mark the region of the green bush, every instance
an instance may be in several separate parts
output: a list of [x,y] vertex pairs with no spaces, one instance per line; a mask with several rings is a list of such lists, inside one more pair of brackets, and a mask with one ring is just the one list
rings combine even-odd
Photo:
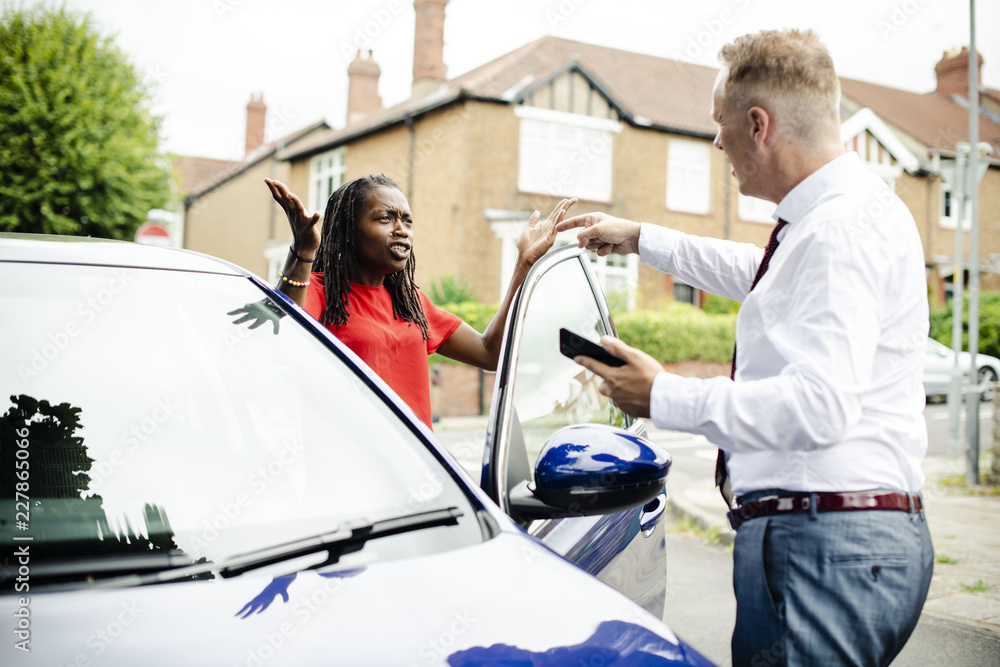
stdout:
[[[979,302],[979,339],[978,352],[995,357],[1000,357],[1000,292],[981,292]],[[932,309],[930,317],[930,337],[950,347],[952,340],[952,328],[953,314],[951,304],[947,305],[941,308]],[[969,302],[966,294],[964,301],[962,332],[962,341],[963,349],[968,349],[968,320]]]
[[693,360],[725,363],[732,359],[735,337],[735,314],[712,315],[690,305],[675,302],[662,309],[650,311],[636,311],[616,314],[614,318],[618,334],[623,341],[648,353],[663,363],[674,363]]
[[741,306],[740,302],[731,300],[724,297],[709,293],[705,293],[705,297],[703,306],[704,312],[711,315],[728,314],[736,314]]
[[439,280],[432,283],[428,291],[428,295],[434,304],[456,304],[475,301],[476,296],[469,283],[451,274],[442,276]]
[[[450,303],[436,304],[440,308],[456,315],[481,334],[491,321],[499,308],[499,305],[484,304],[476,301],[465,301],[458,303]],[[442,363],[456,364],[460,363],[437,354],[429,356],[429,361],[431,365]]]
[[[614,314],[614,321],[619,335],[623,341],[650,354],[663,363],[675,363],[689,360],[728,363],[732,358],[735,336],[735,314],[710,314],[685,303],[671,303],[666,308],[646,311],[621,312]],[[470,301],[439,306],[460,317],[477,331],[483,332],[500,306]],[[436,354],[429,357],[429,363],[459,363]]]

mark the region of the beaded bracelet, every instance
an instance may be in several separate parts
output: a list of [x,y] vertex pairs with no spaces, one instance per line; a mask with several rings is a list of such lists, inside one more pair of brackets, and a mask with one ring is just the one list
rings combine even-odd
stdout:
[[289,251],[296,260],[303,263],[313,263],[316,258],[307,260],[301,257],[294,251],[293,246],[289,246]]
[[290,279],[283,274],[283,272],[279,271],[278,276],[282,281],[286,282],[291,285],[297,287],[305,287],[310,284],[310,280],[298,281]]

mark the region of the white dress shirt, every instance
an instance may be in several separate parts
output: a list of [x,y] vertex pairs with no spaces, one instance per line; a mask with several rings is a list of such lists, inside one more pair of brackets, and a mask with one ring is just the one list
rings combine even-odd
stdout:
[[919,490],[924,480],[920,465],[927,448],[922,372],[928,325],[928,307],[922,246],[912,214],[880,178],[868,171],[854,152],[831,161],[802,181],[780,203],[774,216],[788,221],[765,275],[751,293],[750,286],[765,251],[753,245],[693,236],[643,222],[639,242],[640,260],[697,288],[743,302],[735,325],[738,355],[736,378],[690,379],[663,372],[656,377],[651,392],[651,416],[658,427],[702,434],[726,452],[733,494],[773,488],[797,491]]

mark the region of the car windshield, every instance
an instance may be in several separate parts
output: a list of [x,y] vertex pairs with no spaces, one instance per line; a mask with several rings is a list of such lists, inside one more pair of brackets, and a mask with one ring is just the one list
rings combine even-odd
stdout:
[[[440,508],[458,508],[459,524],[429,528],[426,537],[403,535],[384,540],[344,559],[351,566],[370,560],[458,547],[484,539],[467,492],[362,378],[310,331],[265,298],[263,291],[245,277],[180,271],[53,264],[0,262],[3,364],[0,368],[0,474],[3,478],[0,541],[7,555],[28,544],[33,561],[78,559],[92,563],[128,555],[170,554],[175,562],[224,562],[232,556],[317,534]],[[235,324],[245,306],[263,318],[263,325],[250,330],[253,320]]]

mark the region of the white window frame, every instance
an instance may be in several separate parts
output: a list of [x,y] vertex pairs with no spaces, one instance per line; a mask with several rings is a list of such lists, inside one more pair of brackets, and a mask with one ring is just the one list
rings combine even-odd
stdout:
[[682,138],[670,138],[668,142],[667,159],[666,208],[672,211],[706,215],[711,212],[711,152],[712,146],[709,142]]
[[346,167],[346,147],[341,147],[315,156],[310,160],[309,167],[308,205],[310,212],[324,213],[330,194],[343,184]]
[[612,291],[610,287],[611,279],[617,278],[624,282],[625,290],[625,308],[630,312],[635,310],[638,278],[638,255],[632,254],[624,256],[612,254],[601,258],[591,250],[588,254],[593,270],[609,304],[612,299]]
[[560,196],[573,196],[590,201],[611,202],[614,143],[614,135],[622,132],[622,124],[616,121],[577,114],[517,105],[515,115],[520,119],[519,140],[518,188],[520,192]]
[[[501,266],[500,285],[498,298],[502,300],[506,294],[518,258],[517,239],[531,214],[491,209],[486,209],[485,214],[493,233],[501,242]],[[626,286],[626,306],[629,311],[635,310],[637,293],[639,260],[638,255],[614,256],[610,265],[607,257],[599,257],[593,252],[588,252],[591,266],[606,297],[610,294],[609,285],[609,278],[622,278]],[[568,230],[557,235],[553,246],[576,245],[577,230]]]
[[[939,224],[941,228],[954,230],[957,226],[957,207],[954,200],[957,199],[956,194],[952,187],[942,180],[940,183],[940,193]],[[965,208],[963,218],[962,227],[963,231],[971,231],[971,201],[967,198],[964,204]],[[951,215],[946,215],[946,199],[950,195],[951,201]]]
[[269,284],[276,285],[278,280],[278,272],[283,268],[288,255],[289,246],[291,241],[290,240],[274,240],[268,241],[263,252],[267,265],[267,280]]

